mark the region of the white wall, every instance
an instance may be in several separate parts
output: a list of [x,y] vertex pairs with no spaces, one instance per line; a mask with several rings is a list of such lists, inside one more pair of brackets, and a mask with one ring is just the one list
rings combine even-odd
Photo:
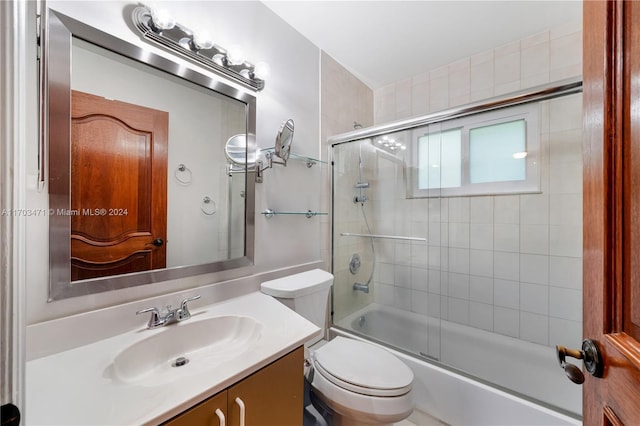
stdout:
[[[248,59],[255,62],[263,60],[270,64],[271,70],[264,90],[257,94],[257,142],[260,147],[273,147],[276,133],[282,122],[288,118],[295,119],[294,152],[317,157],[319,153],[319,50],[259,2],[177,2],[162,2],[162,7],[170,11],[179,23],[192,28],[208,28],[218,44],[226,47],[236,44],[243,46]],[[27,266],[27,323],[33,324],[41,321],[204,285],[238,276],[238,271],[213,274],[86,296],[50,303],[46,303],[48,292],[48,217],[30,217],[27,226],[26,249],[28,253]],[[252,275],[264,271],[320,260],[320,224],[316,218],[278,216],[270,220],[256,213],[255,226],[255,266],[244,270],[243,275]],[[280,167],[265,171],[265,183],[256,185],[256,212],[269,208],[284,210],[319,210],[320,175],[317,169],[308,169],[300,163],[291,162],[287,168]],[[162,55],[168,54],[144,43],[128,27],[123,16],[124,7],[133,3],[122,1],[95,1],[91,2],[51,1],[49,7],[127,41],[153,50]],[[27,172],[32,183],[26,191],[27,209],[48,208],[47,190],[38,191],[33,184],[37,167],[37,139],[33,134],[27,148]],[[32,121],[27,126],[35,129],[37,125],[37,99],[33,96],[29,98]],[[35,69],[36,65],[33,60],[30,65]],[[166,303],[176,303],[172,298]]]

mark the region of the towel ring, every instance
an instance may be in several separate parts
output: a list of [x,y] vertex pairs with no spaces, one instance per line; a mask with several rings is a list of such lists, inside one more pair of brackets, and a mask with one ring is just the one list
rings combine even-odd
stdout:
[[210,197],[206,196],[203,199],[201,207],[202,212],[206,215],[210,216],[215,214],[217,210],[216,203]]
[[[183,185],[188,185],[191,183],[192,179],[192,173],[190,169],[185,165],[181,163],[182,164],[179,164],[174,174],[177,181]],[[181,174],[185,175],[181,177]]]

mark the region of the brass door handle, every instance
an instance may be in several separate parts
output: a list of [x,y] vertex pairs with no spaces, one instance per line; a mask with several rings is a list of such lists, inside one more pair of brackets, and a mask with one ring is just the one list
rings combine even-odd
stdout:
[[604,367],[602,357],[597,344],[593,339],[585,339],[582,343],[582,350],[569,349],[560,345],[555,346],[559,363],[569,379],[576,384],[582,384],[585,378],[583,373],[578,366],[566,362],[565,358],[570,357],[583,360],[585,368],[589,373],[595,377],[602,377]]

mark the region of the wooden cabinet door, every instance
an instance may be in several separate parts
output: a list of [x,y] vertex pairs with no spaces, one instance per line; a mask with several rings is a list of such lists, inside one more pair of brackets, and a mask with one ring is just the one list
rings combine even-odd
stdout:
[[587,1],[583,3],[584,15],[584,142],[584,337],[596,340],[602,354],[604,370],[601,378],[587,376],[584,386],[584,425],[640,425],[640,2],[616,0],[611,1]]
[[227,391],[223,391],[179,415],[168,422],[164,423],[164,426],[223,426],[227,424]]
[[272,364],[267,366],[235,385],[228,389],[228,402],[229,426],[241,426],[242,406],[244,404],[244,426],[300,426],[303,422],[303,392],[304,382],[303,373],[304,349],[300,347]]
[[166,218],[168,113],[128,103],[111,100],[73,90],[72,97],[71,148],[71,279],[78,280],[163,268],[166,263]]

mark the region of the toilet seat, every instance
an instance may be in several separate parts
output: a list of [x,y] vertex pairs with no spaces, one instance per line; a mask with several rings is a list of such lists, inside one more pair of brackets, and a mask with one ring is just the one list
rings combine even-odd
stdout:
[[394,397],[406,394],[412,389],[413,373],[406,365],[386,350],[370,344],[338,336],[314,352],[312,356],[316,372],[335,385],[349,391],[368,396]]

